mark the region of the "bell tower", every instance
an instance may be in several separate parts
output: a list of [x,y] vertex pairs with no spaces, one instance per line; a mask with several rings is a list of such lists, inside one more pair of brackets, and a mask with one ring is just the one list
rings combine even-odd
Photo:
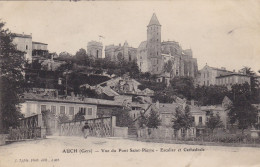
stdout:
[[155,13],[154,13],[147,27],[147,57],[149,61],[149,71],[153,74],[158,74],[162,72],[163,61],[161,55],[161,26],[157,18]]

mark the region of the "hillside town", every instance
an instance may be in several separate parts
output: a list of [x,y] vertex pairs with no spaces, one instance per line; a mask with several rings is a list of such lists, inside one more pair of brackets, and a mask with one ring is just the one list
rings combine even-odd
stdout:
[[[212,64],[207,64],[199,70],[196,56],[191,49],[183,48],[178,41],[162,39],[161,34],[164,30],[156,14],[153,13],[150,20],[147,24],[147,38],[140,42],[139,48],[135,48],[124,39],[123,43],[104,46],[101,41],[89,41],[85,48],[81,48],[73,55],[65,51],[58,53],[48,51],[48,44],[43,41],[35,41],[32,34],[19,34],[14,32],[10,33],[5,30],[4,23],[0,24],[1,36],[1,104],[5,104],[1,108],[1,131],[15,135],[9,140],[16,140],[19,127],[23,125],[36,126],[30,120],[36,116],[42,119],[41,135],[46,136],[57,135],[81,135],[80,129],[84,122],[89,122],[91,129],[90,135],[101,137],[111,136],[142,140],[165,140],[196,141],[234,143],[241,143],[260,142],[258,137],[260,125],[260,77],[258,72],[254,72],[247,64],[237,71],[223,67],[216,67]],[[11,89],[15,93],[10,93]]]

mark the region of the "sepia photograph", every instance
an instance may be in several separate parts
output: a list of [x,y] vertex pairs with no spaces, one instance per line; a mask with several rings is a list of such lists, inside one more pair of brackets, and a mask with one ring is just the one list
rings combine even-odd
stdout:
[[217,0],[125,1],[105,1],[63,0],[59,1],[0,1],[0,167],[120,167],[159,167],[260,167],[260,0]]

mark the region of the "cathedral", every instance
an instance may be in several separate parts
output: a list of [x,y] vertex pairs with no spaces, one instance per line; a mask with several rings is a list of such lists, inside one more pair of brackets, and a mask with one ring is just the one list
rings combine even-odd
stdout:
[[117,62],[121,60],[128,61],[135,61],[136,59],[137,49],[129,46],[126,40],[125,42],[122,46],[121,44],[117,45],[109,45],[105,47],[105,57],[110,60],[113,61]]
[[[147,27],[147,41],[142,41],[137,50],[137,63],[141,72],[150,72],[151,74],[155,74],[160,75],[166,73],[170,73],[170,77],[179,76],[187,76],[194,77],[197,75],[198,69],[197,63],[197,59],[193,58],[192,51],[191,49],[183,50],[179,43],[174,41],[165,41],[161,42],[161,25],[158,20],[156,14],[154,13]],[[169,70],[165,68],[166,64],[171,64]]]

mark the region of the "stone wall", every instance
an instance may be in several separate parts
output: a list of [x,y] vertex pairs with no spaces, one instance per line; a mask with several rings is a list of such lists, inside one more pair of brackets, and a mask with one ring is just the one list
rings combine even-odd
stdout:
[[7,144],[6,143],[6,140],[7,134],[0,134],[0,146],[3,145]]
[[113,137],[118,137],[127,138],[128,136],[128,127],[114,127],[113,130]]

